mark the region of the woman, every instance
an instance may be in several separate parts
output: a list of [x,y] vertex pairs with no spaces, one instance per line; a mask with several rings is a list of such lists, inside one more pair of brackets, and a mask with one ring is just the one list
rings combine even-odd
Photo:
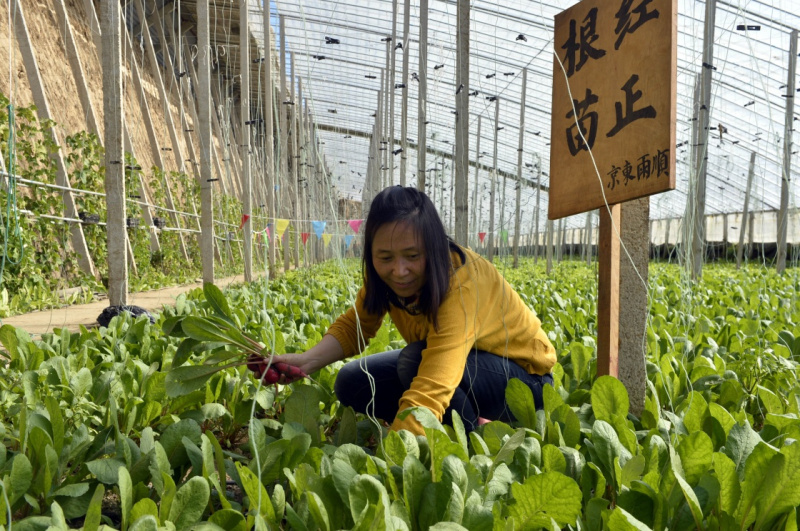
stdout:
[[333,362],[357,355],[377,332],[387,312],[408,344],[404,349],[370,355],[345,364],[336,376],[335,393],[342,404],[390,422],[393,430],[407,429],[419,435],[424,432],[412,414],[398,420],[397,413],[415,405],[429,409],[439,420],[449,424],[452,410],[458,411],[468,432],[476,428],[480,417],[509,421],[513,418],[504,399],[508,379],[519,378],[531,388],[537,408],[542,408],[542,384],[553,382],[550,372],[556,360],[555,350],[534,313],[489,262],[467,249],[458,246],[449,238],[429,197],[414,188],[388,187],[375,197],[366,220],[363,261],[364,283],[353,306],[330,327],[321,341],[305,353],[275,356],[273,362],[289,363],[309,374]]

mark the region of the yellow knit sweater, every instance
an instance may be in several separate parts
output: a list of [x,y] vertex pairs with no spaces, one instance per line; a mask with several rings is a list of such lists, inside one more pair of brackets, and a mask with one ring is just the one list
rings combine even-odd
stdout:
[[[467,260],[463,264],[457,253],[451,251],[451,259],[454,266],[448,290],[439,309],[437,331],[425,315],[412,315],[403,309],[391,306],[389,314],[399,332],[408,343],[427,339],[427,348],[423,351],[421,364],[411,386],[401,397],[398,411],[415,406],[425,407],[435,414],[440,421],[463,375],[468,353],[473,348],[507,357],[517,363],[530,373],[542,375],[549,373],[556,362],[555,350],[541,326],[541,322],[491,263],[469,249],[463,249]],[[360,353],[365,346],[364,341],[373,338],[382,324],[383,315],[367,314],[363,307],[366,288],[362,287],[357,295],[355,304],[326,331],[337,339],[347,357]],[[410,414],[404,421],[394,420],[392,430],[407,429],[417,434],[424,434],[421,427]],[[358,322],[363,340],[359,341]]]

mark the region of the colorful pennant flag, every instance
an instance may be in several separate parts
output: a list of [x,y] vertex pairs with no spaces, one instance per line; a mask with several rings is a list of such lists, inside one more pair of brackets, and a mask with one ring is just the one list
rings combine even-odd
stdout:
[[311,234],[307,232],[303,232],[301,233],[302,241],[303,245],[305,245],[310,235]]
[[318,239],[322,238],[322,236],[325,230],[326,224],[328,222],[322,221],[312,221],[312,227],[314,231],[318,238]]
[[325,247],[327,248],[331,240],[332,235],[328,233],[325,233],[321,235],[324,242]]
[[500,232],[500,237],[502,242],[508,243],[508,232],[506,229],[502,229]]
[[485,237],[487,233],[485,232],[479,232],[478,234],[480,242],[484,242]]
[[291,222],[287,219],[276,219],[277,236],[279,239],[282,238],[284,233],[288,227]]
[[348,220],[348,223],[352,230],[357,233],[358,232],[360,227],[364,220],[362,219],[351,219],[353,220]]
[[354,236],[352,235],[345,235],[345,242],[347,249],[350,246],[354,238]]
[[239,230],[241,230],[250,218],[250,216],[243,213],[240,225]]

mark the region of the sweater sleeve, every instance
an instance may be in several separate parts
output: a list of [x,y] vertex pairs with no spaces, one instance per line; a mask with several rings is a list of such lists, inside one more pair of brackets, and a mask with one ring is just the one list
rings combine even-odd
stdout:
[[383,315],[371,314],[367,313],[364,308],[365,289],[363,285],[357,294],[355,303],[330,326],[326,333],[332,335],[340,344],[346,357],[350,357],[363,351],[366,347],[370,339],[374,337],[382,324]]

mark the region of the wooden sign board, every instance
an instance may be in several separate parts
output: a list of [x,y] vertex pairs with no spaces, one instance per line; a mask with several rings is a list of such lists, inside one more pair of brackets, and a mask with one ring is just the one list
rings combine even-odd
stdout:
[[554,60],[550,171],[549,219],[555,219],[665,191],[675,189],[676,88],[677,83],[677,0],[584,0],[555,16]]

